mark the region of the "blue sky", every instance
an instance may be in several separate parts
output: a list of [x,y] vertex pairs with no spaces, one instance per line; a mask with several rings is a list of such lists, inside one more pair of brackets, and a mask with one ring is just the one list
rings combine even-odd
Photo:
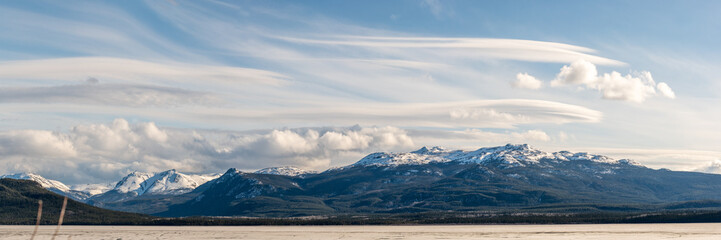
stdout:
[[111,181],[131,171],[160,171],[172,168],[191,173],[221,172],[230,167],[249,170],[282,165],[292,165],[319,170],[349,164],[374,151],[410,151],[425,145],[466,149],[525,142],[545,151],[572,150],[633,159],[649,167],[691,171],[721,172],[720,126],[721,80],[719,75],[721,27],[717,14],[721,4],[715,1],[468,1],[175,1],[108,1],[88,2],[16,1],[0,3],[0,146],[0,164],[6,173],[29,171],[71,183]]

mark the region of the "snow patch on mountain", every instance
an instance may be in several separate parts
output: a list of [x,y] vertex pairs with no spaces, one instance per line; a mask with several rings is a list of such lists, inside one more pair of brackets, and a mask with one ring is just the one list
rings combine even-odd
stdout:
[[91,196],[101,194],[110,190],[113,189],[114,184],[106,183],[108,184],[83,184],[71,185],[69,189],[82,192],[85,192],[91,195]]
[[298,176],[308,174],[313,174],[318,173],[315,171],[307,170],[291,166],[284,166],[282,167],[275,167],[265,168],[257,171],[254,173],[261,174],[283,175],[286,176]]

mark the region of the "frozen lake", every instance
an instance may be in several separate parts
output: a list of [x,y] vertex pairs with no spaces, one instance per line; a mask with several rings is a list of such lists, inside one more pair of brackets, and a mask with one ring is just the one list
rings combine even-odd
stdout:
[[[402,226],[63,226],[56,239],[107,239],[114,240],[123,239],[127,240],[134,239],[270,239],[410,239],[416,240],[431,239],[623,239],[721,239],[721,223],[710,224],[607,224],[585,225],[424,225]],[[0,239],[29,239],[34,226],[4,226],[0,227]],[[42,226],[35,239],[50,239],[56,226]]]

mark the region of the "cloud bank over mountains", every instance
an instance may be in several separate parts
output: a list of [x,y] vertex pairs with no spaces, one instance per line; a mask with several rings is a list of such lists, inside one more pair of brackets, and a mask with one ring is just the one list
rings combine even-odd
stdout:
[[112,177],[116,178],[133,171],[163,171],[171,168],[193,173],[219,172],[232,167],[251,170],[274,166],[291,165],[309,169],[322,170],[335,166],[350,164],[371,152],[394,150],[403,151],[412,150],[428,138],[442,138],[450,140],[462,138],[485,142],[542,142],[552,140],[544,131],[535,130],[500,133],[483,132],[477,130],[456,132],[454,136],[438,136],[431,131],[419,130],[410,131],[391,126],[379,127],[326,127],[237,131],[202,130],[162,128],[151,122],[130,123],[124,119],[117,119],[109,124],[92,124],[78,125],[66,131],[18,130],[0,132],[0,166],[8,172],[34,172],[54,177],[61,176],[71,182],[98,182]]

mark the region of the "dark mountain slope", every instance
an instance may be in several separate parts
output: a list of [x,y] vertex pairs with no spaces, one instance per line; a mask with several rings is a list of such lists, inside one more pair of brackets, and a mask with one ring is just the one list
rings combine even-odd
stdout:
[[[245,173],[232,169],[219,178],[209,182],[186,194],[168,198],[139,200],[112,206],[119,210],[141,212],[162,216],[245,216],[278,217],[338,214],[375,214],[449,211],[460,212],[511,210],[549,207],[557,209],[561,206],[593,206],[644,205],[662,206],[669,203],[703,200],[721,200],[721,175],[649,169],[629,160],[615,160],[599,155],[563,152],[548,153],[533,149],[525,145],[507,145],[493,148],[482,148],[475,151],[450,151],[439,148],[425,148],[409,153],[377,153],[371,154],[352,165],[315,174],[292,176],[252,173]],[[588,209],[594,207],[580,207],[577,209]]]
[[[0,179],[0,224],[35,224],[37,214],[38,200],[43,200],[43,212],[41,224],[57,224],[62,204],[63,197],[40,186],[40,184],[30,180],[19,180],[18,179]],[[138,214],[114,211],[91,206],[72,200],[68,200],[64,222],[67,224],[132,224],[144,222],[151,218],[150,216]]]

